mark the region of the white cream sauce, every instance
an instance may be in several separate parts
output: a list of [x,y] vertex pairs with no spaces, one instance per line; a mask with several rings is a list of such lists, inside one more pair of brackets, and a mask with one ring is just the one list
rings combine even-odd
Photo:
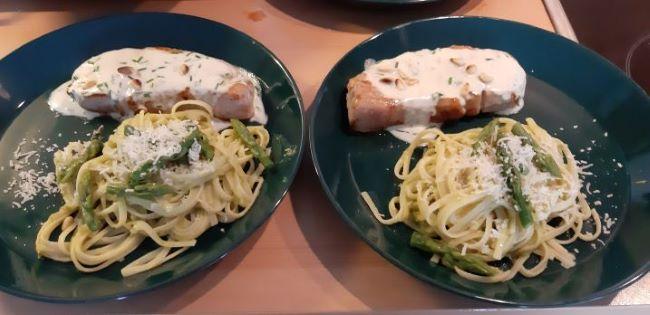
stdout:
[[411,143],[419,133],[429,128],[440,128],[442,124],[438,123],[427,123],[425,124],[404,124],[387,127],[386,130],[390,133],[396,138],[408,143]]
[[434,50],[425,49],[413,52],[406,52],[394,58],[379,61],[367,60],[365,64],[368,80],[386,97],[400,101],[405,110],[405,120],[403,125],[386,128],[394,135],[404,141],[412,140],[414,130],[422,130],[429,125],[429,119],[436,114],[436,106],[440,98],[458,98],[463,106],[467,99],[475,95],[481,95],[484,90],[497,98],[485,99],[486,105],[504,103],[510,100],[513,94],[520,99],[516,107],[494,111],[498,114],[506,115],[515,113],[521,109],[526,85],[526,75],[524,70],[512,56],[505,52],[491,49],[439,48]]
[[215,129],[217,131],[221,131],[221,130],[229,128],[231,125],[232,124],[228,121],[222,120],[218,118],[214,117],[211,122],[213,129]]
[[[176,101],[178,93],[187,88],[194,97],[210,104],[218,104],[217,99],[236,82],[251,82],[255,88],[254,103],[254,114],[251,121],[266,125],[267,119],[261,97],[261,88],[259,82],[252,73],[221,60],[191,51],[176,50],[172,52],[154,48],[137,49],[125,48],[106,52],[91,58],[78,67],[74,72],[71,80],[55,90],[50,97],[50,107],[64,115],[72,115],[89,118],[77,103],[92,95],[104,95],[116,106],[125,103],[129,98],[138,104],[149,102],[163,111],[169,111]],[[71,97],[77,106],[72,105],[66,96]],[[134,79],[139,80],[139,86],[133,83]],[[127,113],[128,116],[135,113]]]
[[69,81],[57,87],[54,91],[52,91],[48,100],[48,104],[51,110],[60,114],[67,116],[76,116],[84,118],[90,120],[96,118],[102,114],[90,111],[89,111],[81,107],[66,91],[70,84],[70,81]]

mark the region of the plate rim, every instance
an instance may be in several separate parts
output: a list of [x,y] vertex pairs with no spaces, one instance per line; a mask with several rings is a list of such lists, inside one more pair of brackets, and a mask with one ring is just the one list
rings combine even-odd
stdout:
[[[309,153],[320,184],[330,203],[335,208],[339,215],[354,232],[362,240],[377,253],[396,267],[407,273],[415,278],[428,284],[433,285],[446,291],[477,300],[505,305],[527,307],[552,307],[583,304],[602,299],[627,287],[638,280],[650,271],[650,261],[646,262],[642,267],[627,277],[607,288],[590,294],[582,298],[572,299],[549,303],[520,302],[477,295],[443,282],[437,282],[409,267],[403,264],[397,259],[385,253],[369,240],[365,236],[356,224],[348,217],[325,181],[318,157],[315,151],[315,138],[313,126],[317,118],[317,114],[321,104],[321,100],[329,88],[325,88],[325,83],[330,80],[339,64],[354,51],[369,42],[388,32],[396,31],[414,24],[434,22],[449,20],[474,21],[486,21],[514,25],[536,31],[541,31],[556,38],[576,48],[581,49],[599,59],[606,67],[624,74],[616,65],[589,48],[581,45],[560,35],[538,27],[523,23],[504,19],[480,16],[443,16],[413,20],[381,30],[354,46],[334,64],[323,80],[309,109]],[[649,99],[648,95],[636,82],[625,75],[635,88]]]
[[[127,290],[121,293],[98,296],[87,298],[72,298],[47,296],[13,288],[0,284],[0,291],[24,299],[57,304],[76,304],[128,299],[157,289],[179,281],[199,272],[203,272],[216,264],[256,233],[260,227],[268,222],[276,211],[279,205],[286,197],[294,182],[304,156],[305,151],[306,129],[303,97],[293,76],[283,62],[269,49],[259,41],[241,30],[224,23],[210,19],[188,14],[179,13],[147,11],[148,12],[135,12],[108,14],[72,23],[50,31],[21,45],[0,59],[0,63],[7,62],[6,59],[12,58],[22,50],[60,31],[93,23],[101,22],[103,20],[118,19],[131,16],[163,16],[167,18],[185,18],[205,21],[235,32],[259,46],[279,66],[281,71],[288,79],[289,86],[292,90],[297,102],[299,110],[298,114],[300,130],[297,157],[288,174],[288,184],[272,207],[268,215],[262,221],[255,225],[240,239],[232,244],[224,253],[202,265],[181,273],[177,276],[149,285],[145,285],[142,289]],[[5,247],[4,242],[0,242],[0,246]],[[23,107],[20,112],[24,111]]]

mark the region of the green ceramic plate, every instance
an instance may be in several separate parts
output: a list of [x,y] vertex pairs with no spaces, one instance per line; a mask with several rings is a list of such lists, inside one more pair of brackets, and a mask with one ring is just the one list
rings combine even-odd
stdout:
[[[323,187],[343,219],[374,249],[391,262],[421,280],[467,296],[495,302],[520,305],[560,305],[597,299],[628,285],[648,271],[650,258],[647,243],[650,238],[650,127],[646,120],[650,115],[650,100],[644,92],[613,65],[589,50],[552,33],[519,23],[483,18],[439,18],[408,23],[382,32],[357,46],[339,61],[327,76],[317,95],[312,108],[310,139],[312,157]],[[431,265],[427,255],[408,246],[409,229],[403,225],[383,226],[376,221],[359,196],[360,191],[368,191],[382,209],[386,209],[387,201],[399,191],[391,169],[406,145],[387,133],[361,134],[351,132],[347,122],[345,105],[346,81],[363,70],[364,59],[386,59],[406,51],[447,46],[461,44],[507,51],[516,57],[529,75],[523,111],[512,117],[519,120],[530,116],[553,134],[567,142],[578,158],[592,162],[595,176],[590,178],[592,190],[598,189],[602,193],[588,197],[590,202],[601,201],[598,211],[617,219],[610,234],[601,236],[594,249],[588,244],[577,242],[570,247],[578,249],[577,266],[566,270],[554,262],[540,276],[530,279],[519,276],[505,283],[495,284],[475,283],[461,278],[447,268]],[[488,115],[445,124],[444,132],[456,132],[484,125],[491,119]]]
[[[302,151],[303,127],[301,97],[293,79],[279,60],[257,41],[238,31],[222,24],[186,15],[149,13],[112,16],[69,26],[46,35],[23,46],[0,61],[0,182],[9,183],[18,174],[7,166],[17,146],[23,139],[27,140],[21,151],[36,150],[40,157],[39,165],[34,168],[52,172],[52,153],[44,149],[54,143],[63,146],[69,142],[87,138],[86,134],[101,125],[105,126],[105,133],[109,134],[117,123],[108,119],[98,119],[85,123],[77,117],[56,117],[48,108],[46,102],[49,91],[70,78],[72,71],[84,60],[103,51],[125,47],[166,46],[196,51],[222,59],[245,68],[256,74],[264,83],[263,99],[270,119],[267,127],[272,135],[281,135],[296,149],[296,154],[268,173],[260,195],[247,215],[231,224],[218,226],[209,230],[200,237],[196,247],[158,268],[126,279],[121,278],[120,270],[126,263],[146,252],[147,248],[138,249],[123,261],[97,273],[81,274],[70,264],[37,259],[33,244],[40,224],[63,203],[59,196],[41,194],[23,207],[16,208],[11,205],[16,198],[11,191],[0,191],[0,265],[4,271],[0,273],[0,290],[24,297],[49,301],[76,302],[123,297],[163,285],[216,262],[243,241],[269,217],[285,194],[295,175]],[[31,157],[32,167],[37,158]]]

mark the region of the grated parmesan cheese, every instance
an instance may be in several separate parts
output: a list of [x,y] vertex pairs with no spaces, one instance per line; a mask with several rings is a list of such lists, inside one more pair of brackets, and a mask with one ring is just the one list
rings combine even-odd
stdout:
[[201,148],[201,145],[195,140],[188,151],[188,157],[191,165],[199,161]]
[[173,155],[181,151],[181,142],[186,137],[196,128],[196,122],[188,120],[173,120],[164,125],[156,126],[147,130],[140,130],[139,134],[135,134],[127,136],[117,145],[117,158],[129,169],[133,169],[149,161],[157,162],[160,158]]
[[[40,154],[35,150],[22,152],[23,146],[28,142],[24,138],[18,145],[16,149],[13,153],[13,158],[9,162],[9,167],[14,171],[14,175],[8,184],[7,188],[3,189],[3,194],[11,193],[15,199],[11,203],[13,208],[20,208],[39,194],[45,191],[45,195],[52,194],[58,192],[55,180],[55,176],[53,172],[46,173],[46,171],[30,168],[30,159],[36,160],[33,164],[38,165],[40,158]],[[32,209],[36,208],[32,204]],[[5,170],[3,165],[2,170]]]
[[579,185],[565,186],[561,186],[553,185],[554,179],[549,173],[540,171],[533,163],[535,152],[531,146],[523,144],[522,139],[516,136],[509,136],[498,140],[506,145],[511,154],[513,160],[512,164],[516,167],[526,170],[528,173],[521,178],[523,192],[528,198],[534,210],[536,219],[539,220],[546,220],[553,210],[558,208],[556,205],[564,201],[563,197],[568,194],[577,195],[579,191]]
[[605,234],[607,235],[611,233],[611,227],[616,223],[617,219],[617,218],[610,217],[609,213],[605,213],[603,217],[603,223],[602,228],[603,234]]

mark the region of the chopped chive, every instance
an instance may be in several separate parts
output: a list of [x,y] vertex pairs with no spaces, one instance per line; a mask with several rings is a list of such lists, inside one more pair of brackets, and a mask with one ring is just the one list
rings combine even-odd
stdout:
[[148,83],[149,83],[153,81],[155,79],[153,78],[150,79],[145,82]]
[[454,78],[450,77],[448,79],[448,84],[451,85],[453,81],[453,79]]
[[147,69],[147,67],[144,67],[137,69],[138,72],[143,71]]
[[143,57],[141,56],[137,59],[132,59],[132,61],[136,63],[140,63],[142,61]]
[[143,94],[143,96],[149,98],[151,95],[151,93],[149,92],[147,92]]

